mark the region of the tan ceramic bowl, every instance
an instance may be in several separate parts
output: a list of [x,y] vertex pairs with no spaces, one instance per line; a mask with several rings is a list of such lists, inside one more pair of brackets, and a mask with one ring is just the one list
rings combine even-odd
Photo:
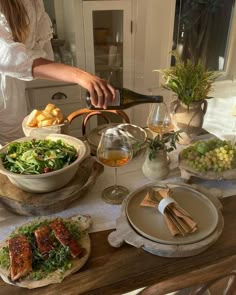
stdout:
[[[73,145],[78,152],[78,158],[72,163],[70,165],[58,170],[51,172],[42,174],[34,175],[27,175],[14,173],[9,171],[4,168],[0,157],[0,173],[6,175],[12,184],[24,191],[35,193],[44,193],[57,190],[61,188],[70,182],[75,175],[80,164],[82,160],[90,154],[90,150],[89,146],[82,141],[74,137],[62,134],[52,134],[44,138],[54,140],[60,139],[71,145]],[[25,137],[20,139],[16,140],[22,142],[32,139],[32,137]],[[0,148],[0,153],[6,152],[8,144]]]

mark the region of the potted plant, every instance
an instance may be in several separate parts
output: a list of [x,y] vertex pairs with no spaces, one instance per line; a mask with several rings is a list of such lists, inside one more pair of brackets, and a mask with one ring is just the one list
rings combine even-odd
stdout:
[[175,143],[178,142],[181,136],[180,137],[181,130],[178,131],[172,131],[163,135],[158,134],[153,138],[147,138],[146,142],[148,149],[146,158],[142,167],[143,174],[148,178],[152,180],[157,180],[165,178],[169,172],[169,162],[167,154],[177,148]]
[[173,122],[177,130],[181,129],[190,136],[199,134],[202,129],[203,121],[207,108],[207,103],[206,99],[209,98],[209,94],[217,77],[220,75],[215,72],[206,70],[200,60],[196,63],[192,62],[191,60],[183,61],[176,51],[171,54],[175,57],[176,61],[175,65],[159,71],[163,76],[164,82],[162,85],[163,88],[173,92],[178,98],[171,105],[171,113]]

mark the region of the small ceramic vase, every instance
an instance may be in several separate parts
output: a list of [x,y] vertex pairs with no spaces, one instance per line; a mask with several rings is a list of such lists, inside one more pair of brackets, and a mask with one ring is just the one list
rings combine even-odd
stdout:
[[166,150],[161,150],[156,152],[156,157],[151,160],[149,159],[149,155],[150,151],[147,152],[146,158],[142,167],[142,171],[145,176],[149,179],[153,181],[164,179],[168,175],[170,171],[168,157],[167,159],[167,154]]

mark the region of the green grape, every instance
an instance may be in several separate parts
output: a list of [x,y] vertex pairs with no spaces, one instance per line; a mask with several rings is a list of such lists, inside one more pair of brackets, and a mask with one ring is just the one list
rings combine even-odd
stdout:
[[232,146],[231,142],[223,140],[217,139],[212,139],[208,141],[201,141],[197,142],[191,146],[184,149],[183,153],[183,157],[187,160],[187,164],[192,167],[198,171],[210,171],[221,172],[226,170],[231,169],[236,167],[236,146]]

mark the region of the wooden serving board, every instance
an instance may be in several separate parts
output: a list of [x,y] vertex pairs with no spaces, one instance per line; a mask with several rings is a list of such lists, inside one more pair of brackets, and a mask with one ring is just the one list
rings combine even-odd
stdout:
[[141,248],[150,253],[156,255],[166,257],[187,257],[196,255],[206,250],[217,241],[223,230],[224,226],[224,220],[223,216],[221,212],[222,207],[221,202],[216,198],[222,196],[221,190],[214,189],[208,189],[198,186],[192,186],[185,184],[179,184],[182,186],[186,186],[196,190],[205,195],[213,204],[216,208],[218,212],[218,223],[216,228],[210,235],[199,241],[194,243],[184,244],[172,244],[162,243],[156,242],[145,237],[137,233],[137,232],[131,225],[128,220],[126,212],[126,206],[128,198],[123,201],[122,208],[121,216],[117,219],[116,224],[116,230],[110,233],[108,237],[108,241],[111,246],[115,247],[119,247],[125,242],[137,248]]
[[104,167],[100,164],[92,157],[88,157],[82,161],[75,176],[69,184],[62,188],[56,191],[47,193],[33,193],[25,192],[13,185],[4,174],[0,174],[0,202],[5,205],[7,209],[11,211],[20,215],[33,216],[39,216],[46,215],[62,211],[66,209],[71,203],[75,201],[80,197],[87,193],[87,192],[95,182],[97,177],[104,171]]

